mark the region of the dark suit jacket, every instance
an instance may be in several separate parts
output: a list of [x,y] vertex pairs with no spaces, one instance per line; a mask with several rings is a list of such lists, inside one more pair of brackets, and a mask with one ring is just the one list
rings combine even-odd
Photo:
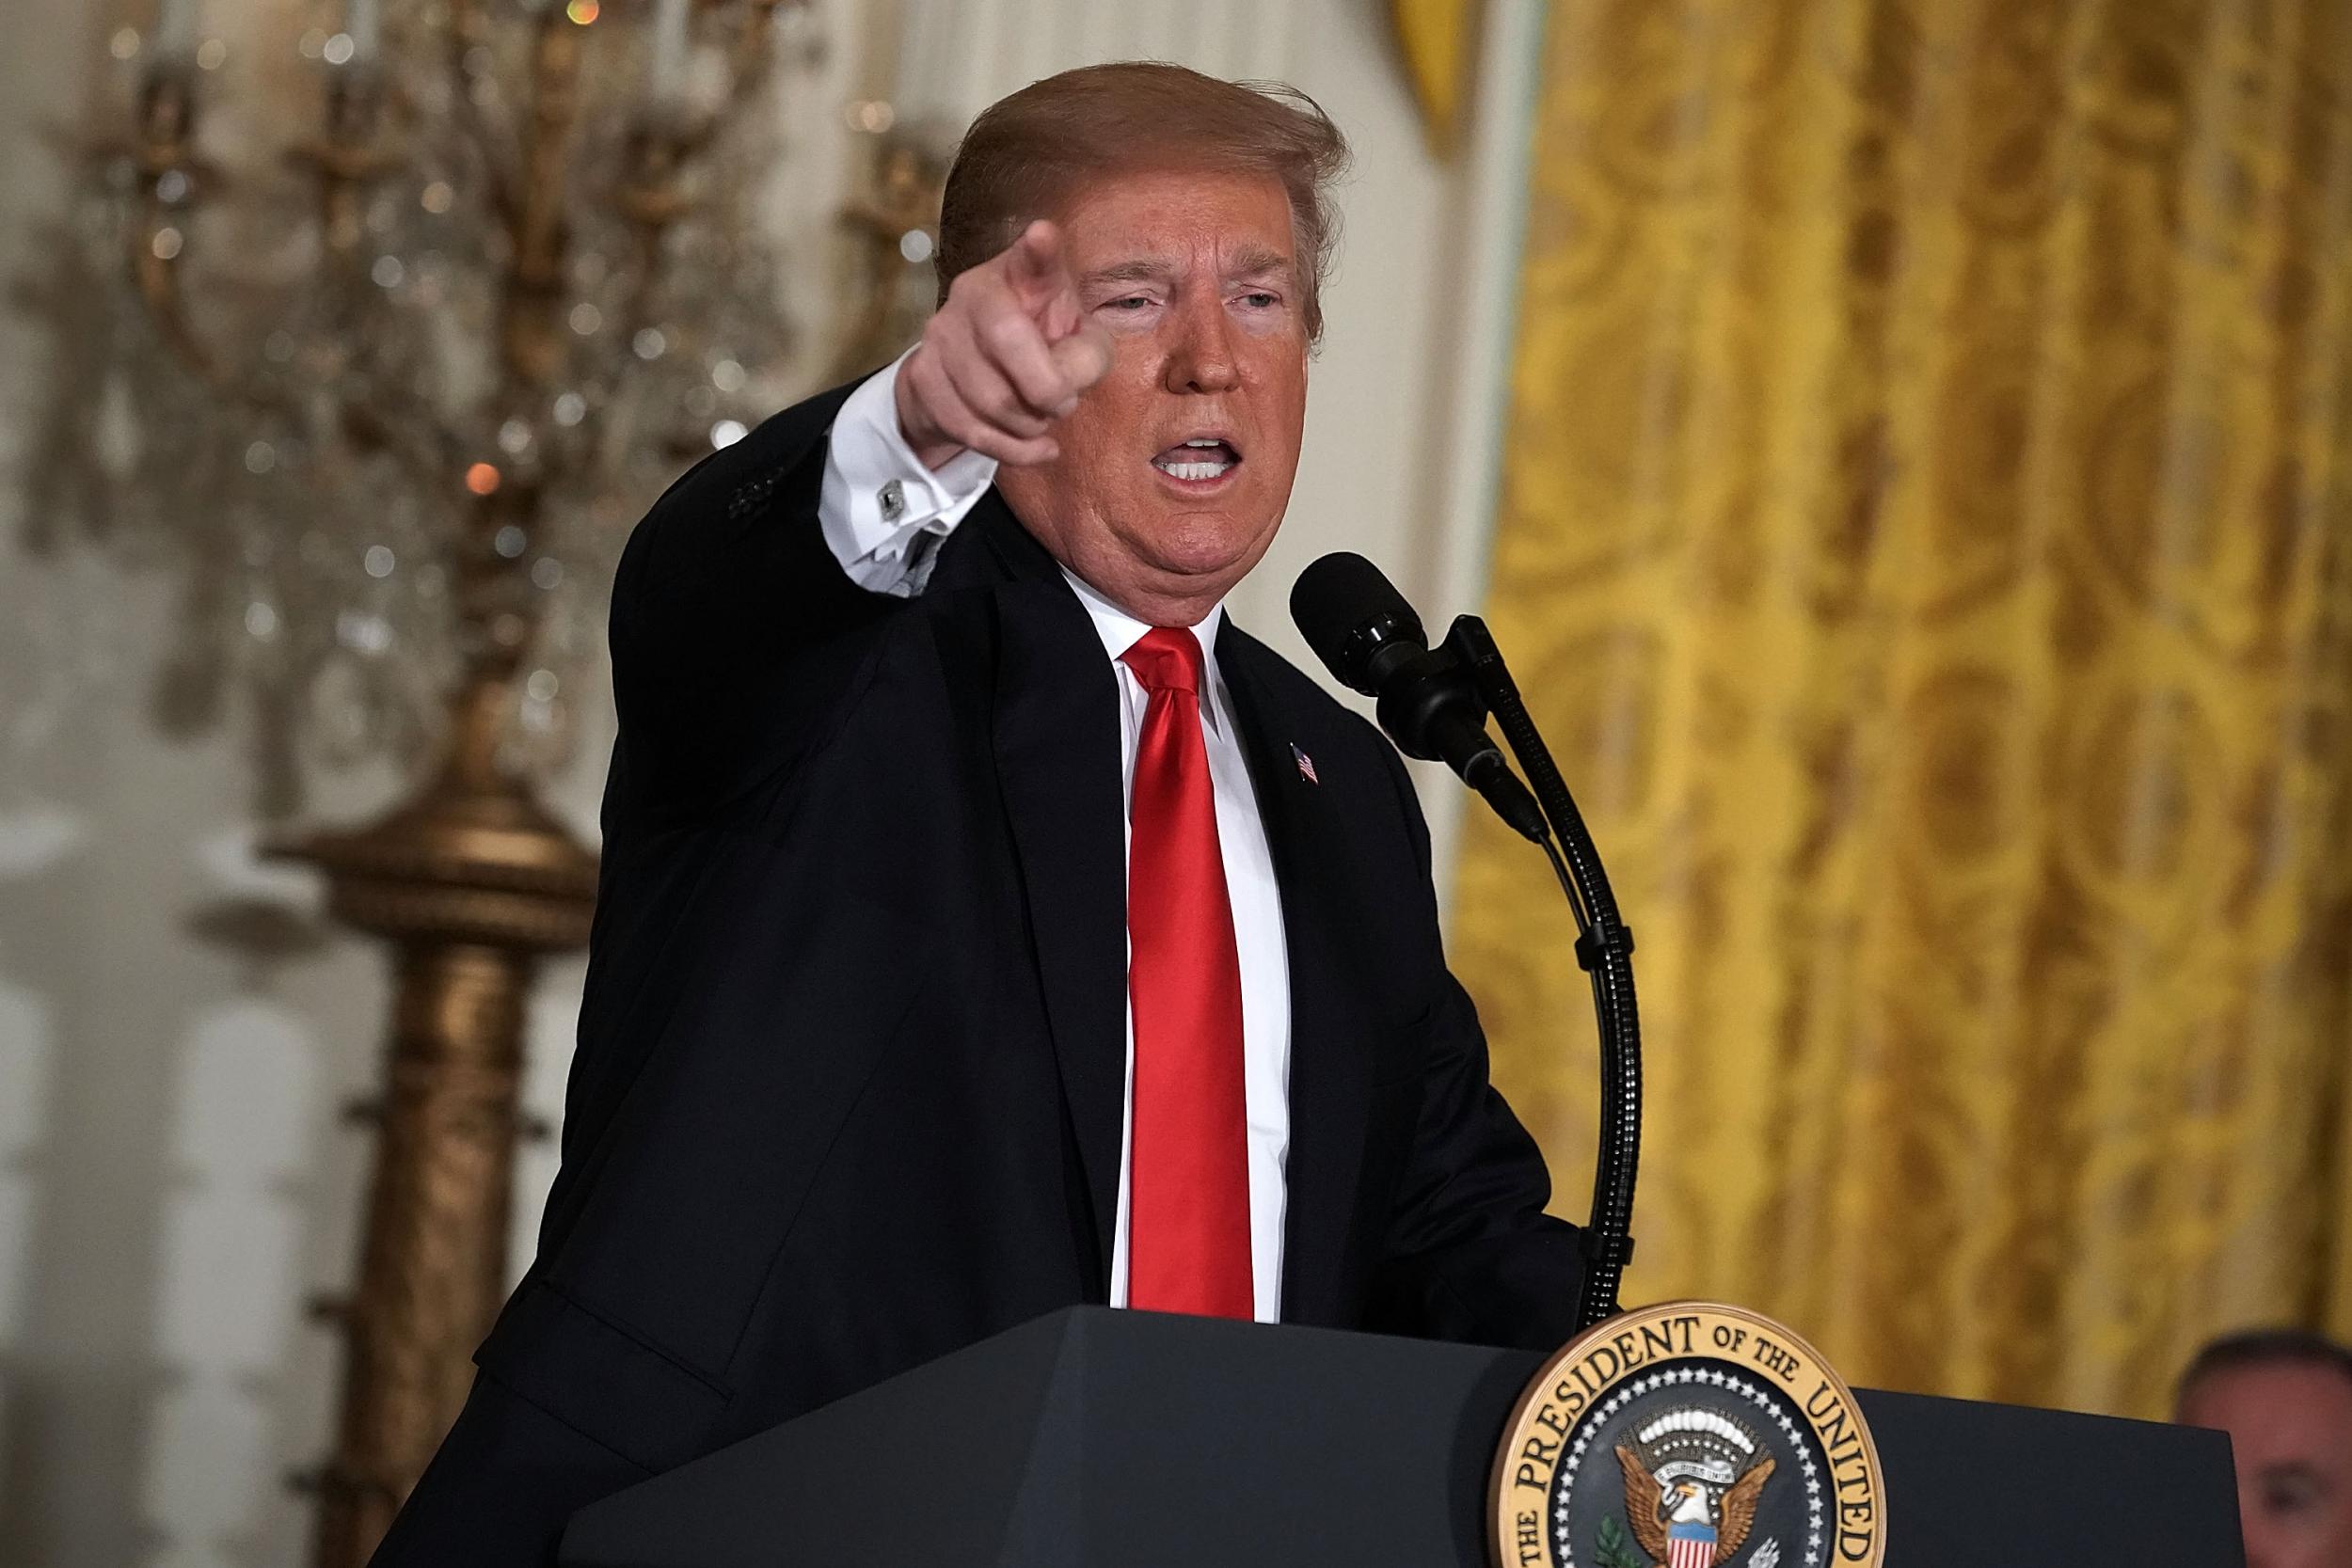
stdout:
[[[1052,1309],[1105,1299],[1121,1141],[1125,1029],[1123,814],[1114,673],[1085,610],[993,489],[946,545],[922,596],[894,599],[856,589],[825,548],[815,515],[828,430],[846,388],[788,409],[680,479],[633,533],[616,578],[611,633],[620,727],[603,811],[604,867],[562,1148],[535,1260],[481,1352],[475,1395],[376,1560],[384,1564],[544,1561],[568,1511],[613,1490]],[[1574,1227],[1542,1213],[1549,1188],[1539,1152],[1489,1084],[1484,1037],[1441,955],[1425,830],[1401,763],[1380,735],[1229,620],[1217,641],[1280,885],[1293,1000],[1284,1320],[1542,1349],[1567,1338],[1581,1270]]]

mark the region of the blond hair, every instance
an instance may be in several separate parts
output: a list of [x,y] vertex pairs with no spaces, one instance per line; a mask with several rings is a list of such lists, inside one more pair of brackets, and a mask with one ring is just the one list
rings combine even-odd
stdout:
[[1137,61],[1083,67],[1042,79],[1002,99],[977,116],[962,138],[946,180],[935,263],[942,303],[954,277],[1004,249],[1032,218],[1053,215],[1081,183],[1103,175],[1144,168],[1195,168],[1270,174],[1281,182],[1288,196],[1301,270],[1302,315],[1311,342],[1321,334],[1320,291],[1337,241],[1337,214],[1328,191],[1349,157],[1343,135],[1312,98],[1282,83],[1230,83],[1177,65]]

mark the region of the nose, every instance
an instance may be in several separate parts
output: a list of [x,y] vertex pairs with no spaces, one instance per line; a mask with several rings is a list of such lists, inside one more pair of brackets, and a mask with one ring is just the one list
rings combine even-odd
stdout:
[[1231,390],[1238,380],[1238,371],[1222,300],[1216,297],[1212,290],[1189,294],[1172,323],[1172,333],[1163,376],[1165,389],[1176,394],[1205,394]]

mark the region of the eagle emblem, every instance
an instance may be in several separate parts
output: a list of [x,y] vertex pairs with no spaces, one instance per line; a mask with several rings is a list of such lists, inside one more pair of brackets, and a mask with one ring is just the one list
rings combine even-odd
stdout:
[[1734,1306],[1672,1301],[1626,1312],[1591,1327],[1565,1347],[1528,1383],[1503,1432],[1490,1479],[1490,1568],[1883,1568],[1883,1481],[1875,1448],[1852,1394],[1804,1341],[1785,1327]]
[[1630,1444],[1619,1443],[1613,1449],[1623,1474],[1627,1520],[1638,1546],[1661,1568],[1719,1568],[1738,1555],[1751,1532],[1759,1500],[1777,1465],[1756,1434],[1740,1422],[1711,1410],[1683,1406],[1644,1422]]

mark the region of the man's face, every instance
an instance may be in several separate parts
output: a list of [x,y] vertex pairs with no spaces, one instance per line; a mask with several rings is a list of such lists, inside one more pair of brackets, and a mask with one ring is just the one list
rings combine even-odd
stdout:
[[1053,463],[1001,470],[997,482],[1025,524],[1068,568],[1129,612],[1158,626],[1197,623],[1265,553],[1286,507],[1302,438],[1309,350],[1291,210],[1281,182],[1270,175],[1165,170],[1114,176],[1080,187],[1059,216],[1081,309],[1111,335],[1112,366],[1053,432],[1060,455]]
[[2327,1366],[2280,1362],[2217,1370],[2198,1379],[2181,1402],[2181,1422],[2226,1430],[2233,1440],[2248,1568],[2344,1568],[2352,1563],[2352,1379]]

